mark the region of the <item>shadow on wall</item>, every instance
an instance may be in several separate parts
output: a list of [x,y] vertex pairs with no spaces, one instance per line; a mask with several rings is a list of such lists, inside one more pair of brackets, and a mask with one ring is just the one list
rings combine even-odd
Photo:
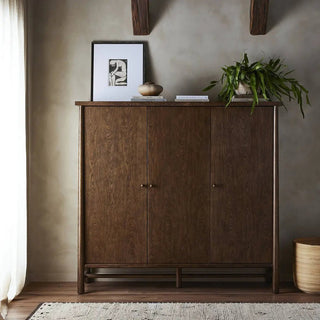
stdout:
[[150,32],[152,32],[152,31],[161,19],[165,13],[168,9],[171,4],[172,6],[172,4],[174,0],[165,0],[157,1],[159,0],[154,0],[149,2],[150,23]]
[[144,46],[145,52],[145,82],[150,81],[155,81],[155,75],[153,70],[155,70],[151,57],[152,56],[150,52],[149,43],[147,42],[145,42],[145,48]]
[[[174,0],[162,0],[160,1],[154,0],[149,2],[149,12],[150,16],[149,20],[150,28],[150,33],[152,33],[152,31],[159,22]],[[156,81],[155,75],[153,71],[154,70],[155,70],[152,59],[152,54],[151,54],[149,49],[148,42],[146,42],[145,47],[145,56],[146,60],[145,65],[146,72],[145,77],[145,81]]]
[[[65,105],[57,102],[57,96],[63,96],[70,90],[73,79],[65,76],[69,67],[68,57],[69,42],[68,33],[64,28],[63,24],[57,25],[51,38],[48,37],[48,30],[44,31],[42,27],[54,25],[56,21],[65,21],[68,17],[68,7],[66,1],[59,1],[59,9],[55,10],[57,4],[49,1],[35,0],[30,8],[31,12],[28,20],[30,39],[28,62],[31,66],[29,94],[29,115],[31,123],[29,130],[29,149],[28,204],[28,280],[48,280],[48,274],[57,273],[60,267],[70,274],[76,268],[60,253],[65,251],[72,252],[66,245],[68,241],[61,225],[71,225],[69,209],[73,206],[73,200],[65,198],[68,190],[70,176],[62,174],[65,169],[60,170],[62,166],[68,167],[68,171],[74,170],[66,159],[73,158],[71,147],[67,155],[62,152],[65,145],[72,144],[70,130],[67,137],[61,133],[64,122],[67,116]],[[54,55],[48,52],[48,42],[55,48]],[[75,235],[72,246],[76,248]],[[76,252],[72,260],[76,263]],[[76,219],[76,211],[73,218]],[[57,79],[62,81],[53,81]]]
[[292,276],[293,268],[293,243],[286,240],[283,241],[280,241],[281,244],[279,256],[280,276],[280,281],[292,281],[293,279],[293,274]]
[[292,12],[296,10],[297,7],[302,5],[303,1],[299,0],[270,0],[269,8],[268,21],[268,30],[267,32],[273,29]]
[[[302,0],[270,0],[269,6],[268,21],[268,28],[267,32],[274,28],[291,13],[297,9],[297,7],[302,6]],[[150,24],[150,34],[152,31],[161,20],[164,15],[170,6],[175,0],[162,0],[160,1],[154,0],[149,2]]]

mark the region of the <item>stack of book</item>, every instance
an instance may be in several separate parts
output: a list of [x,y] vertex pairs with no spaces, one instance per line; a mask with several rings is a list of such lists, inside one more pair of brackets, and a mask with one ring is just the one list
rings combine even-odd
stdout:
[[168,101],[162,96],[144,96],[140,95],[142,96],[133,96],[131,99],[131,101],[141,101],[139,102],[144,101],[150,102],[157,101],[155,102],[160,101]]
[[209,99],[207,95],[176,95],[175,103],[176,102],[209,102]]

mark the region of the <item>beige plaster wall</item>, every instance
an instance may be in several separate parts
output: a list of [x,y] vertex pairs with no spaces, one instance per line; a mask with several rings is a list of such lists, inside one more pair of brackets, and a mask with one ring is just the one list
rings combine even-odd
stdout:
[[[305,121],[301,118],[296,105],[288,103],[289,113],[282,109],[280,113],[280,207],[281,269],[283,277],[290,277],[291,267],[291,242],[294,237],[319,235],[320,219],[320,128],[319,124],[320,116],[319,104],[320,96],[319,77],[320,37],[320,0],[272,0],[270,4],[269,32],[263,36],[250,36],[249,31],[249,1],[229,0],[150,0],[152,31],[149,37],[136,37],[132,35],[130,0],[29,0],[29,81],[30,91],[29,104],[30,128],[28,246],[28,276],[30,280],[76,280],[77,230],[77,144],[78,114],[74,100],[90,100],[90,44],[92,40],[148,40],[147,78],[164,85],[164,96],[171,99],[177,94],[201,94],[201,90],[209,81],[218,77],[222,65],[231,63],[246,51],[252,58],[278,56],[285,58],[288,65],[296,69],[295,76],[310,89],[313,107],[307,109]],[[215,97],[216,92],[212,92],[210,97]]]

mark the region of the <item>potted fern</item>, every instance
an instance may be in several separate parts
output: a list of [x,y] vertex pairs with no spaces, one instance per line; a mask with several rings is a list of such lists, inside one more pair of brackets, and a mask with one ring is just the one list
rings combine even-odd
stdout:
[[290,100],[296,100],[299,105],[303,118],[304,116],[303,103],[303,95],[305,98],[305,102],[310,106],[308,91],[295,79],[290,76],[293,71],[288,71],[287,66],[282,63],[280,59],[270,59],[267,63],[263,59],[250,63],[247,54],[245,53],[242,60],[234,65],[226,66],[222,68],[223,72],[219,81],[211,81],[210,84],[202,91],[207,91],[216,86],[218,82],[221,82],[222,88],[219,94],[219,98],[226,102],[226,106],[229,106],[235,94],[252,94],[252,103],[251,114],[261,98],[268,100],[275,98],[283,104],[282,97],[285,96]]

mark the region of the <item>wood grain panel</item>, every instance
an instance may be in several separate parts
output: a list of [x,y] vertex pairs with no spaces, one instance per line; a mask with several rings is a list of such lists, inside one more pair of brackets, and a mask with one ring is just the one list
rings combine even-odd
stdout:
[[206,108],[156,107],[158,108],[148,108],[148,143],[149,183],[155,186],[148,191],[149,209],[149,263],[207,263],[209,255],[209,240],[210,168],[210,109]]
[[211,159],[211,182],[216,186],[212,188],[211,197],[211,263],[267,263],[272,262],[273,228],[273,108],[257,108],[251,117],[249,108],[230,108],[226,109],[212,108],[211,144],[212,148]]
[[139,186],[147,182],[146,170],[146,108],[104,108],[94,107],[85,109],[84,119],[85,123],[85,259],[87,263],[146,263],[147,257],[146,229],[147,215],[146,209],[147,193],[146,189]]
[[147,35],[150,33],[149,28],[149,0],[131,0],[132,16],[133,30],[133,34],[136,35]]
[[253,35],[261,35],[266,34],[267,28],[268,12],[269,0],[251,0],[250,5],[250,33]]

